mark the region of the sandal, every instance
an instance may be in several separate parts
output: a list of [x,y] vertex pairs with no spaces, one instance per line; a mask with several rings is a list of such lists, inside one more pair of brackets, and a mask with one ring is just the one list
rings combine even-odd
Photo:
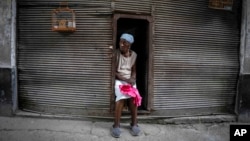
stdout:
[[114,127],[112,126],[110,131],[112,136],[116,138],[119,138],[121,133],[120,128],[118,127]]
[[138,125],[131,126],[130,124],[130,133],[134,136],[139,136],[141,130],[140,129]]

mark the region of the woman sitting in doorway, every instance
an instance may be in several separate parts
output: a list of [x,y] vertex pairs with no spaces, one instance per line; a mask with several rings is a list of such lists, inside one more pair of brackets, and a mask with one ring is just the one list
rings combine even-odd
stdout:
[[136,62],[137,54],[129,48],[131,47],[131,46],[134,42],[134,37],[130,34],[125,33],[121,35],[119,45],[119,49],[117,50],[116,57],[116,70],[115,77],[116,75],[115,86],[115,93],[116,97],[114,121],[114,124],[111,129],[111,135],[114,137],[119,138],[121,133],[120,128],[120,120],[123,107],[126,100],[128,100],[129,108],[131,112],[131,125],[130,123],[131,134],[134,136],[138,136],[140,132],[140,128],[138,127],[137,120],[137,105],[133,102],[134,98],[131,98],[131,96],[123,94],[121,91],[119,86],[128,84],[136,88]]

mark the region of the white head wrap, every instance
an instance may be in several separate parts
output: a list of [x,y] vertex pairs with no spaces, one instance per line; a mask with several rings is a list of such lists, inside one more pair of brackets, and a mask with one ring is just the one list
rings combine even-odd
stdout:
[[130,34],[125,33],[121,35],[120,39],[124,39],[130,43],[130,44],[134,43],[134,37]]

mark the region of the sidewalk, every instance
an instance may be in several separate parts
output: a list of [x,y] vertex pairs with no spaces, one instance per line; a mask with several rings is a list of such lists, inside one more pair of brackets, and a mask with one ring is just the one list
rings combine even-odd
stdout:
[[140,136],[136,137],[130,135],[128,128],[128,123],[122,123],[121,126],[122,134],[120,138],[116,139],[111,136],[109,130],[113,122],[107,121],[96,121],[76,120],[45,118],[18,117],[0,117],[0,141],[117,141],[182,141],[229,141],[229,122],[215,123],[211,123],[177,124],[162,124],[140,123],[139,125],[142,131]]

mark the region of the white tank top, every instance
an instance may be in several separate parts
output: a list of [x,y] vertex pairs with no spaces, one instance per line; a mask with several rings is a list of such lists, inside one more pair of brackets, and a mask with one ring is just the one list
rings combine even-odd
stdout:
[[136,60],[137,54],[133,51],[131,49],[131,56],[127,57],[125,57],[121,54],[119,55],[119,59],[117,71],[120,75],[127,79],[129,79],[131,77],[132,67],[134,64]]

